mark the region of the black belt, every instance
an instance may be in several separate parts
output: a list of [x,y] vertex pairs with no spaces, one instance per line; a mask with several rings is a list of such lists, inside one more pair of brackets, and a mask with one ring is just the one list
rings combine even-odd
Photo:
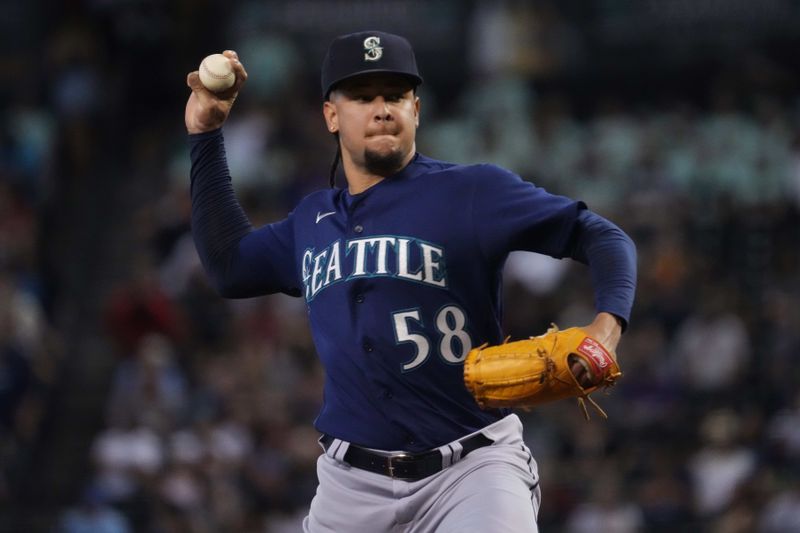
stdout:
[[[373,452],[358,446],[350,444],[342,460],[354,467],[393,478],[407,480],[420,480],[436,473],[443,469],[442,453],[438,450],[433,450],[416,454],[402,452],[394,453],[388,456]],[[462,447],[460,459],[475,450],[493,444],[493,440],[479,433],[459,441]],[[326,434],[321,437],[320,442],[326,451],[334,441],[334,437]]]

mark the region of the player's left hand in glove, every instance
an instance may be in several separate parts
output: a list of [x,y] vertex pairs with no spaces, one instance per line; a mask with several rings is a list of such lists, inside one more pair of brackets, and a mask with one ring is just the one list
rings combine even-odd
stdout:
[[485,345],[470,351],[465,360],[464,369],[465,384],[482,408],[513,407],[530,407],[570,397],[576,397],[587,419],[590,417],[583,401],[587,400],[606,418],[605,412],[588,396],[594,391],[611,386],[622,375],[614,354],[600,342],[587,334],[586,330],[578,327],[560,330],[554,325],[544,335],[491,347]]

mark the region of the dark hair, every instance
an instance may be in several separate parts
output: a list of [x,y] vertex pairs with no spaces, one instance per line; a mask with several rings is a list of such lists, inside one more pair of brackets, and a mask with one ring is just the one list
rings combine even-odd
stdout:
[[330,169],[329,180],[330,187],[333,188],[335,187],[336,174],[341,157],[341,145],[340,147],[338,132],[333,133],[336,141],[336,152]]

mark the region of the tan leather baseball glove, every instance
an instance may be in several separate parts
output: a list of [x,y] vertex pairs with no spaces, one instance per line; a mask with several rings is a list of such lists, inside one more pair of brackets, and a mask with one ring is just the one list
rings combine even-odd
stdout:
[[[471,350],[465,359],[464,368],[464,379],[467,387],[482,408],[513,407],[530,407],[570,397],[576,397],[588,420],[589,416],[584,401],[588,400],[606,419],[606,413],[588,396],[595,390],[611,386],[622,374],[615,357],[598,341],[588,336],[583,329],[575,327],[561,331],[554,324],[544,335],[491,347],[485,345]],[[581,386],[570,368],[577,360],[587,369],[592,386]]]

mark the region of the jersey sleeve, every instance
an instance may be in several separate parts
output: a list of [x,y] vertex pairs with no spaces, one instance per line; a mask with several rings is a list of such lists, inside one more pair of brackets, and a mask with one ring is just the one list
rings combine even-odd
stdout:
[[242,298],[280,292],[295,296],[301,296],[300,282],[295,266],[293,222],[291,213],[285,220],[254,230],[236,198],[232,185],[225,154],[222,130],[189,136],[191,160],[192,233],[198,253],[212,284],[223,297]]
[[473,199],[473,221],[477,237],[483,253],[490,257],[499,257],[516,250],[536,252],[558,258],[570,256],[570,238],[579,215],[586,207],[584,203],[562,196],[552,194],[543,189],[521,179],[518,175],[493,165],[482,165],[477,168],[475,188]]
[[622,320],[623,331],[627,328],[635,295],[637,271],[637,260],[635,243],[624,231],[608,220],[586,209],[579,215],[577,227],[571,238],[571,258],[589,265],[595,296],[595,305],[597,312],[605,311],[615,315]]

